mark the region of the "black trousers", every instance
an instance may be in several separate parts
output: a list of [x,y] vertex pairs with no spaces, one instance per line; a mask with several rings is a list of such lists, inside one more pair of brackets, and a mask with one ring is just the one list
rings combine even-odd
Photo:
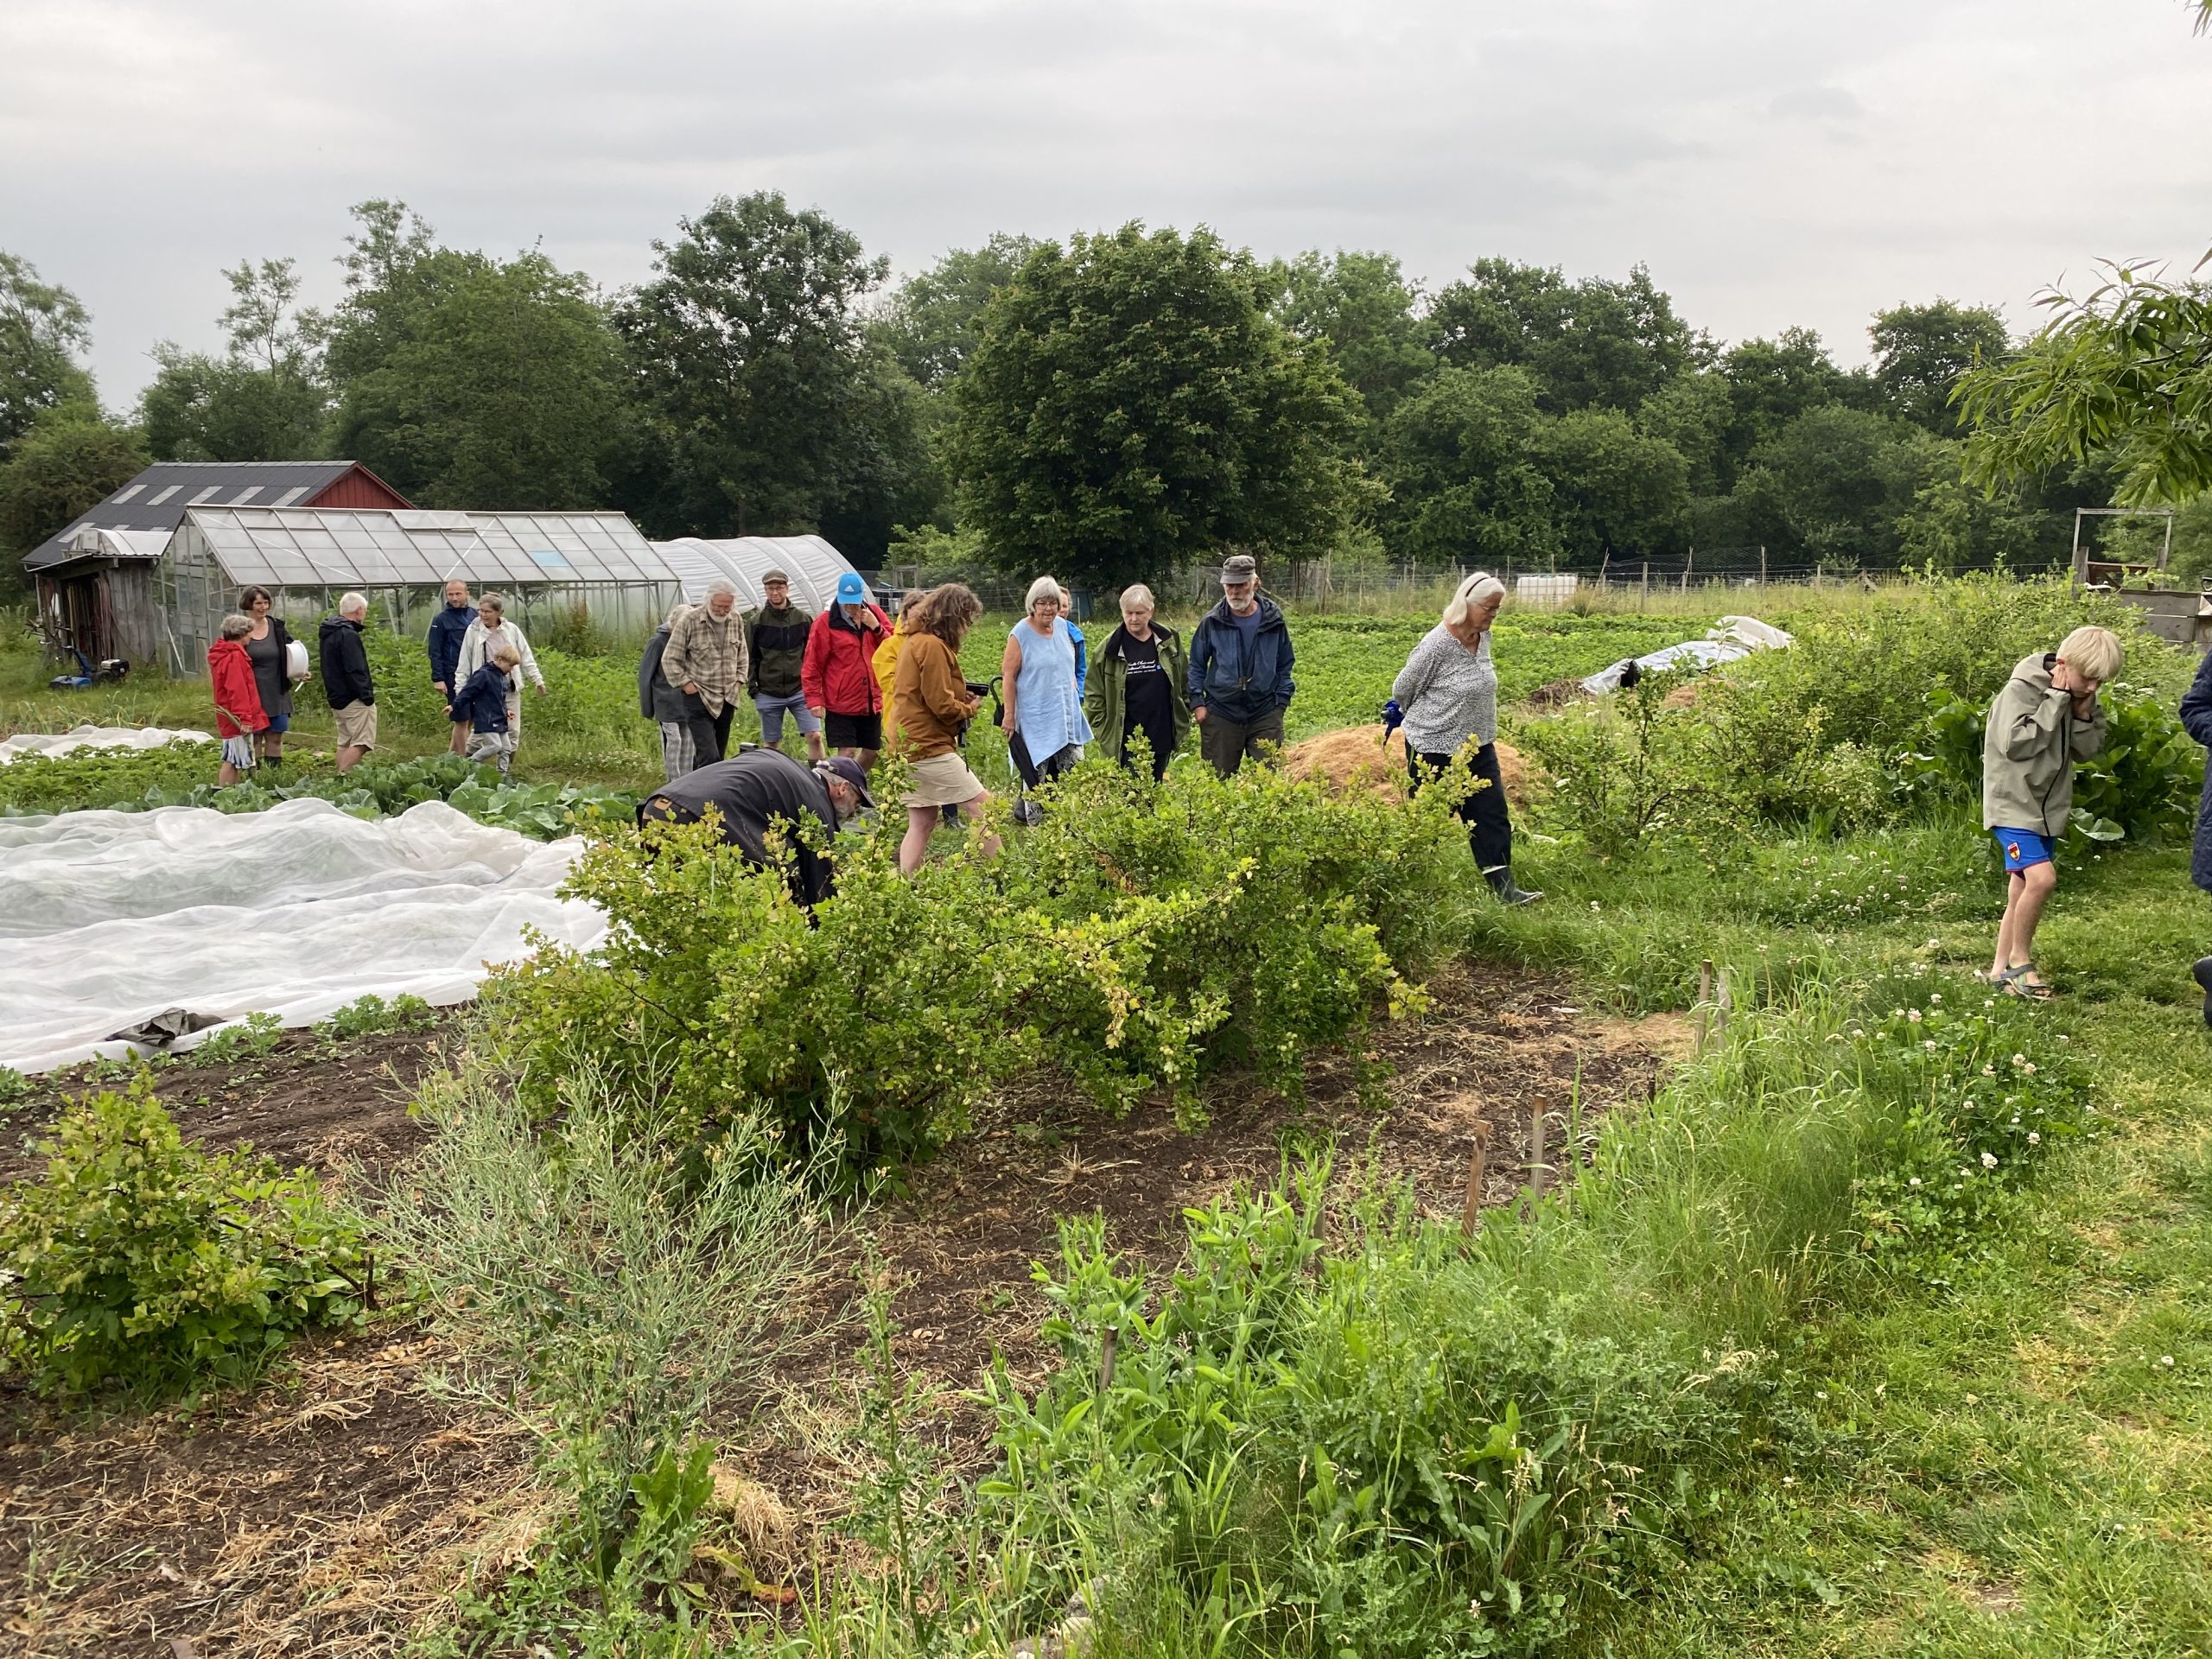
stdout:
[[[1465,762],[1475,777],[1485,780],[1490,786],[1475,791],[1457,808],[1457,815],[1468,825],[1471,849],[1478,867],[1487,877],[1510,869],[1512,847],[1511,830],[1500,768],[1493,744],[1484,744]],[[1440,777],[1456,762],[1451,754],[1413,752],[1408,745],[1408,766],[1415,791],[1430,778]]]
[[718,714],[709,715],[701,698],[687,697],[688,722],[693,734],[696,766],[704,766],[728,758],[729,737],[737,708],[734,701],[726,701]]

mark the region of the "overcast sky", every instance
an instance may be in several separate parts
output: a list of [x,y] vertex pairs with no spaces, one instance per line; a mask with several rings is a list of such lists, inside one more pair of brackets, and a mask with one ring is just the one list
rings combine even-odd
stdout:
[[224,267],[244,257],[297,256],[315,300],[334,299],[347,205],[374,194],[404,197],[451,244],[505,253],[532,244],[613,289],[649,272],[652,240],[718,194],[772,187],[830,213],[905,272],[1001,229],[1048,236],[1121,224],[1207,225],[1265,255],[1338,246],[1392,249],[1433,289],[1484,254],[1616,275],[1641,260],[1693,322],[1728,340],[1808,324],[1854,362],[1875,308],[1936,296],[1999,305],[2018,329],[2044,285],[2118,256],[2195,259],[2212,240],[2212,41],[2194,37],[2183,0],[812,0],[790,4],[385,0],[373,7],[280,0],[0,0],[0,244],[77,292],[94,315],[94,368],[110,404],[127,404],[149,375],[155,340],[214,346]]

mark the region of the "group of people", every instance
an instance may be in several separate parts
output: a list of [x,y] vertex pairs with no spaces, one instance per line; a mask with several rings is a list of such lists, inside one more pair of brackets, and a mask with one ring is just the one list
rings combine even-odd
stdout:
[[[639,709],[660,727],[667,782],[639,807],[639,822],[697,822],[715,811],[726,840],[765,865],[771,836],[810,817],[831,834],[855,812],[874,807],[868,781],[880,753],[892,748],[910,762],[900,869],[918,869],[940,822],[982,819],[991,797],[963,754],[966,734],[992,690],[1022,791],[1015,819],[1034,823],[1041,810],[1027,792],[1067,772],[1094,745],[1123,767],[1147,766],[1157,781],[1196,728],[1201,758],[1224,778],[1279,753],[1294,688],[1295,647],[1280,606],[1262,592],[1255,558],[1238,552],[1220,567],[1221,600],[1196,624],[1187,652],[1179,632],[1157,620],[1155,596],[1140,583],[1119,594],[1120,624],[1089,652],[1066,589],[1049,575],[1032,582],[990,686],[965,680],[960,654],[983,607],[972,590],[957,582],[905,594],[895,626],[851,572],[841,578],[835,604],[817,618],[792,605],[785,572],[763,577],[766,605],[745,625],[732,583],[712,583],[698,607],[677,607],[648,645],[639,667]],[[1501,900],[1519,905],[1541,898],[1512,880],[1512,833],[1496,751],[1497,683],[1488,634],[1505,595],[1502,582],[1479,573],[1461,582],[1439,626],[1418,645],[1394,686],[1393,710],[1402,710],[1414,788],[1460,766],[1478,781],[1459,807],[1478,868]],[[761,719],[763,747],[729,753],[730,712],[741,693],[751,698]],[[833,873],[810,851],[792,869],[794,893],[810,904],[830,891]],[[791,714],[808,747],[805,765],[780,751],[783,715]],[[985,857],[999,849],[995,836],[978,844]]]
[[[284,734],[289,730],[296,686],[313,673],[304,646],[293,639],[282,619],[273,613],[271,594],[257,585],[241,591],[238,611],[223,617],[207,657],[220,750],[219,784],[229,787],[258,767],[281,767]],[[377,715],[372,678],[362,636],[367,608],[365,595],[346,592],[319,629],[318,659],[323,690],[337,729],[336,770],[348,772],[376,745]]]

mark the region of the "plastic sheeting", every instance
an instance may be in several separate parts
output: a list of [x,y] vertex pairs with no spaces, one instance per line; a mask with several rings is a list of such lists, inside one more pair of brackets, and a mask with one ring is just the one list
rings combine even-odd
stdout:
[[[251,815],[178,807],[139,813],[94,811],[0,822],[0,1063],[29,1072],[133,1050],[112,1036],[174,1007],[227,1021],[264,1011],[289,1026],[308,1025],[365,995],[417,996],[437,1005],[468,1000],[489,964],[527,957],[526,926],[582,950],[604,937],[606,920],[594,907],[555,893],[584,842],[573,838],[549,845],[474,821],[442,803],[422,803],[398,817],[364,822],[321,800],[296,800]],[[181,1039],[176,1047],[193,1047],[220,1026]]]
[[1723,616],[1704,639],[1682,642],[1633,659],[1623,659],[1580,682],[1584,690],[1596,696],[1617,691],[1630,660],[1643,671],[1650,672],[1683,667],[1702,670],[1741,658],[1758,650],[1784,648],[1795,644],[1793,635],[1751,616]]
[[19,734],[0,741],[0,766],[29,753],[57,758],[82,749],[151,749],[179,741],[200,743],[213,742],[212,734],[191,729],[106,728],[84,724],[60,735],[31,734]]
[[838,579],[855,569],[834,546],[817,535],[785,537],[746,537],[716,540],[690,537],[652,544],[681,582],[683,600],[694,604],[703,601],[707,583],[718,577],[728,578],[738,590],[741,609],[755,611],[766,602],[760,577],[773,568],[787,574],[792,602],[817,615],[833,603]]

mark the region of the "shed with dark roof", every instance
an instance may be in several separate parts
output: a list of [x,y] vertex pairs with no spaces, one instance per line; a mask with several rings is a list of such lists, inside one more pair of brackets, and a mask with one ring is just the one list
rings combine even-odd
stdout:
[[407,509],[411,504],[358,461],[340,461],[165,462],[152,466],[24,556],[24,567],[35,583],[40,630],[57,651],[78,651],[93,661],[113,657],[144,664],[162,656],[163,626],[154,572],[174,532],[192,507],[303,506]]

